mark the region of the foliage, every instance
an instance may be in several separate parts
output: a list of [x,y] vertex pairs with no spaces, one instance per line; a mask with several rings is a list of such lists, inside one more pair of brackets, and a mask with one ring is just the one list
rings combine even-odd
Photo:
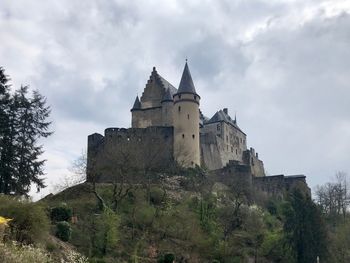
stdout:
[[167,253],[164,255],[162,255],[158,261],[158,263],[173,263],[175,259],[175,255],[172,253]]
[[93,256],[103,256],[114,251],[117,245],[119,238],[119,231],[118,229],[120,222],[118,215],[110,209],[105,209],[102,214],[97,215],[93,222],[93,233],[92,243],[94,251],[93,252]]
[[9,243],[3,244],[5,243],[0,242],[0,262],[13,263],[52,263],[54,262],[51,258],[48,253],[47,253],[43,250],[39,248],[36,248],[30,245],[20,245],[15,243]]
[[56,224],[56,237],[57,237],[63,241],[67,242],[68,241],[70,240],[72,231],[71,227],[69,223],[65,221],[61,221]]
[[327,256],[327,238],[326,229],[320,212],[309,196],[304,195],[298,190],[294,190],[289,197],[290,205],[285,207],[284,214],[285,217],[284,230],[286,237],[286,241],[291,247],[297,261],[297,262],[302,263],[315,262],[318,255],[322,258]]
[[49,221],[44,208],[38,204],[33,203],[25,200],[19,200],[15,198],[7,196],[0,195],[0,214],[6,217],[13,219],[9,224],[11,232],[11,237],[17,241],[23,243],[28,243],[39,242],[43,240],[48,233],[49,227]]
[[72,215],[72,209],[68,207],[67,206],[65,203],[60,204],[62,205],[52,208],[51,209],[50,214],[51,220],[55,222],[62,221],[67,221],[67,222],[71,219]]
[[43,169],[45,160],[39,160],[44,148],[39,143],[40,138],[45,138],[53,133],[48,130],[51,123],[46,120],[50,114],[50,109],[46,104],[46,99],[37,91],[33,91],[30,97],[28,93],[28,86],[21,86],[14,94],[10,94],[9,78],[4,74],[4,70],[0,67],[0,96],[1,100],[0,113],[0,193],[9,194],[27,195],[30,189],[31,183],[35,184],[38,190],[45,186],[41,177],[44,173]]

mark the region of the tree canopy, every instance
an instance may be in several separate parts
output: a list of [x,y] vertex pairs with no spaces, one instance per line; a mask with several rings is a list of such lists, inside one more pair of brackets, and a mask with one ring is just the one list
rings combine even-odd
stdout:
[[41,95],[36,89],[30,95],[28,86],[22,86],[12,94],[10,90],[9,78],[5,73],[3,68],[0,68],[0,193],[8,194],[27,195],[33,182],[36,186],[38,191],[45,186],[43,180],[45,160],[40,158],[43,152],[43,147],[39,142],[41,138],[45,138],[53,133],[48,129],[51,123],[48,119],[51,111],[50,107],[46,105],[46,98]]

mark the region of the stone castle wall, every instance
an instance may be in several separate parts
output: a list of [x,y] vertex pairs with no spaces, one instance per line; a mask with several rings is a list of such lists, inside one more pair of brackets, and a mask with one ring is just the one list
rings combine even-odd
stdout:
[[112,182],[117,173],[123,168],[126,172],[141,171],[147,169],[153,169],[164,170],[168,168],[173,159],[173,127],[149,127],[144,129],[134,128],[127,129],[119,128],[109,128],[105,130],[104,136],[96,133],[88,136],[88,151],[87,174],[87,181],[91,182],[93,179],[97,182]]

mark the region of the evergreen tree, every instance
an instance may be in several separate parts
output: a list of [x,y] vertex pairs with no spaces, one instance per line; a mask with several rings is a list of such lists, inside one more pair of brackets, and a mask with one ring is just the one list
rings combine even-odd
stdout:
[[11,185],[15,184],[14,178],[11,176],[14,172],[14,166],[13,164],[15,160],[14,155],[14,146],[13,141],[14,129],[12,119],[13,121],[13,100],[10,94],[10,89],[9,80],[5,73],[3,68],[0,68],[0,193],[8,194],[11,190]]
[[298,190],[294,190],[291,194],[290,199],[290,204],[284,212],[285,219],[284,228],[287,243],[295,254],[296,261],[299,263],[303,263],[316,262],[317,255],[324,260],[327,255],[327,236],[325,227],[321,213],[314,202],[313,202],[309,196],[305,195]]
[[42,146],[39,143],[40,138],[48,136],[53,133],[48,130],[51,123],[46,120],[50,114],[50,107],[46,106],[46,100],[38,91],[34,91],[31,97],[28,94],[28,86],[23,86],[15,92],[13,96],[10,95],[9,90],[8,80],[2,70],[2,87],[3,92],[0,110],[1,114],[0,125],[1,129],[0,134],[0,155],[1,159],[0,172],[0,193],[25,195],[29,192],[31,184],[34,183],[37,187],[38,191],[45,186],[42,177],[44,173],[43,168],[45,160],[40,160],[40,156],[43,152]]

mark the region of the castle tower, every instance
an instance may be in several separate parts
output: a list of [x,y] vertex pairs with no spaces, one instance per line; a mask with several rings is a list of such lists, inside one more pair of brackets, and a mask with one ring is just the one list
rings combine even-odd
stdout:
[[173,97],[174,101],[173,116],[174,124],[173,122],[174,130],[174,158],[179,164],[185,167],[193,167],[196,165],[200,165],[200,154],[199,131],[199,122],[200,118],[199,113],[199,107],[200,97],[196,92],[188,66],[186,62],[177,93]]
[[165,93],[163,98],[162,99],[161,103],[162,107],[162,126],[167,126],[165,127],[173,126],[173,109],[174,105],[173,100],[173,96],[172,96],[169,88],[168,88]]
[[141,103],[138,96],[137,96],[135,100],[134,104],[131,110],[132,114],[132,126],[133,128],[137,128],[139,124],[138,121],[137,115],[141,110]]

